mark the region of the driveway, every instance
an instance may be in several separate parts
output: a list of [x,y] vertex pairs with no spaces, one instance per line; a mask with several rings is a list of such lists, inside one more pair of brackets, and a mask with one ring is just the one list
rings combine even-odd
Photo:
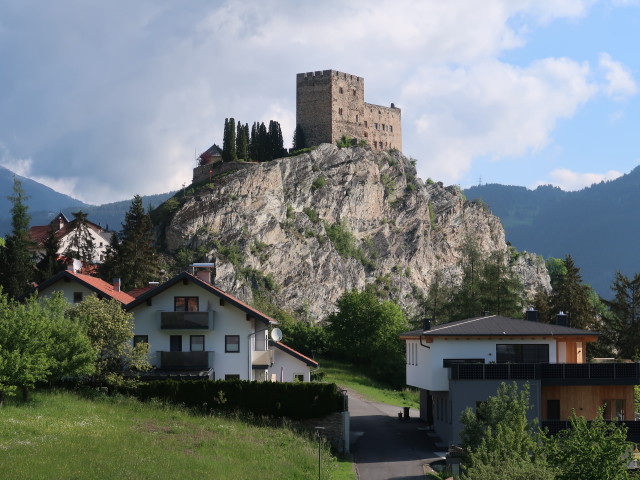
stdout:
[[403,408],[369,401],[349,390],[349,403],[351,434],[351,448],[359,480],[425,480],[424,465],[441,458],[433,452],[442,451],[427,434],[424,423],[419,419],[417,410],[411,408],[409,420],[398,420],[398,414]]

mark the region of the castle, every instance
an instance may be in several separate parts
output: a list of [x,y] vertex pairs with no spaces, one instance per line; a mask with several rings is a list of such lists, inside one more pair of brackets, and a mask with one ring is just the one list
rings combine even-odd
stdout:
[[389,108],[364,102],[364,78],[333,70],[297,73],[296,122],[303,131],[308,146],[324,143],[335,143],[344,135],[360,141],[364,140],[375,149],[387,150],[394,148],[402,151],[401,110],[392,103]]

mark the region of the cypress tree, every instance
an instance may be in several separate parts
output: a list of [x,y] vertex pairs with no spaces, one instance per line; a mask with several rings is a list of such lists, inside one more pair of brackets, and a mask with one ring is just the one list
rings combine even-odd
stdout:
[[258,161],[258,150],[257,146],[258,140],[257,123],[253,122],[250,135],[249,146],[249,154],[250,158],[254,161]]
[[5,247],[0,249],[0,285],[10,297],[18,297],[29,289],[35,277],[35,262],[30,249],[34,247],[28,231],[30,218],[27,207],[25,203],[28,198],[25,194],[20,181],[14,176],[13,190],[14,194],[7,197],[12,205],[11,211],[12,217],[11,223],[13,232],[5,240]]
[[228,124],[229,134],[228,132],[229,142],[229,161],[237,161],[238,157],[237,158],[236,141],[236,127],[234,118],[230,118]]
[[229,161],[229,154],[230,150],[229,145],[229,130],[228,125],[229,123],[228,118],[225,118],[223,134],[222,160],[226,162],[227,161]]
[[305,137],[304,132],[300,124],[297,124],[295,129],[292,143],[292,147],[294,151],[306,148],[306,141]]

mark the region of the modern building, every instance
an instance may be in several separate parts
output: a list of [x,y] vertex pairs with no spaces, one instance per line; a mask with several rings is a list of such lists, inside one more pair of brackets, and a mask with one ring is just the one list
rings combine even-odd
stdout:
[[364,99],[364,78],[333,70],[326,70],[297,74],[296,111],[296,123],[302,129],[308,146],[318,145],[322,143],[334,143],[346,135],[358,141],[363,140],[375,149],[384,150],[394,149],[402,150],[401,110],[392,103],[390,107],[366,103]]
[[492,315],[472,318],[431,327],[427,324],[424,329],[405,333],[400,336],[406,343],[406,384],[420,389],[420,417],[432,426],[442,441],[448,444],[458,444],[461,428],[460,415],[468,407],[475,408],[478,404],[496,393],[501,382],[528,384],[530,389],[531,419],[536,418],[553,433],[565,427],[572,410],[588,419],[594,418],[601,406],[606,405],[605,419],[626,421],[631,439],[639,438],[640,430],[635,421],[634,386],[640,384],[640,369],[637,363],[602,363],[586,362],[586,344],[597,340],[599,334],[566,326],[566,315],[557,315],[556,325],[537,322],[537,311],[528,311],[529,321]]

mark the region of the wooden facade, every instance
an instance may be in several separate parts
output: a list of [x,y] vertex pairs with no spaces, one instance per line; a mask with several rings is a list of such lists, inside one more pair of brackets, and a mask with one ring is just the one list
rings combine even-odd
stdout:
[[[578,416],[583,416],[588,420],[594,419],[599,408],[606,404],[605,415],[605,420],[635,420],[634,405],[634,385],[592,385],[586,386],[557,385],[553,386],[543,386],[541,390],[541,400],[542,420],[568,420],[573,408]],[[558,415],[559,412],[559,418],[550,418]],[[553,409],[557,409],[555,415]]]

